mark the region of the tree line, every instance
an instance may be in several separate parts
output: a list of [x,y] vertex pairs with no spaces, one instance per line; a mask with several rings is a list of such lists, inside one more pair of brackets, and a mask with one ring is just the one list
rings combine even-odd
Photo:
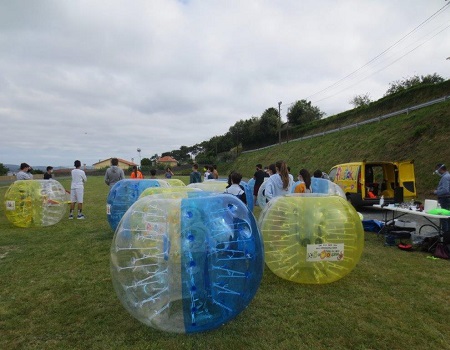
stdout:
[[[181,163],[191,162],[194,157],[197,163],[210,164],[218,162],[225,162],[233,159],[244,149],[251,149],[270,145],[277,142],[281,128],[286,126],[281,124],[281,120],[278,109],[269,106],[260,116],[253,116],[248,119],[237,121],[224,135],[217,135],[207,140],[192,146],[181,146],[180,149],[162,153],[160,157],[171,156],[176,159]],[[300,100],[291,105],[288,109],[287,116],[289,127],[303,125],[315,120],[321,119],[325,114],[317,107],[312,105],[310,101],[304,100]],[[150,161],[157,160],[157,154],[150,159]]]

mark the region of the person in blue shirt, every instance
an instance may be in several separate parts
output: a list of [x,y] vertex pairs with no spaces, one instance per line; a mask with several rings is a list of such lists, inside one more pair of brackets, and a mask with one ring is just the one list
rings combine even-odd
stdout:
[[[435,169],[435,173],[441,176],[437,189],[434,192],[438,199],[438,203],[440,204],[441,208],[445,209],[450,210],[450,174],[447,170],[445,164],[437,164]],[[450,219],[442,219],[441,223],[445,238],[450,239],[450,224]]]
[[166,170],[165,174],[165,178],[169,178],[168,179],[172,178],[173,174],[174,175],[170,167],[167,167]]
[[192,168],[192,172],[190,175],[190,183],[198,183],[202,182],[201,179],[201,175],[199,171],[198,170],[198,164],[194,164]]

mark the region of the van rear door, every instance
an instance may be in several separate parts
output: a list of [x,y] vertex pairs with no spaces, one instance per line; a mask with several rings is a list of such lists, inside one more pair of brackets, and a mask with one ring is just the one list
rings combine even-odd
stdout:
[[403,191],[404,197],[415,198],[416,196],[416,189],[415,178],[414,165],[413,161],[407,161],[403,162],[396,162],[398,170],[398,181],[400,186],[403,187]]

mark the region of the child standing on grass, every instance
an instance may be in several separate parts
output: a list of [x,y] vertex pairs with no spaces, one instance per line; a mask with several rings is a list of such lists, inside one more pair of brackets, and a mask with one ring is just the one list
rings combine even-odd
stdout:
[[201,175],[199,171],[198,170],[198,164],[194,164],[192,168],[192,173],[190,175],[190,183],[200,183],[201,181]]
[[78,212],[77,219],[85,219],[85,218],[82,212],[83,201],[84,191],[84,182],[88,181],[84,171],[80,169],[81,163],[78,159],[74,163],[75,168],[71,172],[72,177],[70,199],[71,199],[69,219],[73,219],[73,211],[75,207],[75,203],[78,203]]

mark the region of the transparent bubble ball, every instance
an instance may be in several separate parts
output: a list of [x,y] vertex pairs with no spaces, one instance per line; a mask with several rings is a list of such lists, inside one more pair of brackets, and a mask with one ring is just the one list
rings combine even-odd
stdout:
[[340,196],[331,196],[323,194],[294,194],[274,198],[267,204],[261,213],[258,222],[265,243],[265,262],[271,271],[281,278],[299,283],[312,284],[321,284],[333,282],[342,278],[352,271],[360,259],[364,245],[364,232],[360,218],[353,206]]
[[234,318],[247,307],[257,292],[262,278],[264,265],[263,243],[253,215],[241,201],[232,195],[201,192],[186,192],[174,199],[174,193],[142,197],[126,212],[115,233],[111,247],[111,269],[113,284],[119,298],[130,314],[145,324],[159,330],[178,333],[192,333],[210,330],[218,327]]
[[51,179],[49,180],[19,180],[10,185],[5,194],[5,211],[7,219],[16,226],[23,227],[50,226],[57,223],[66,215],[68,203],[68,195],[62,185],[56,180]]

